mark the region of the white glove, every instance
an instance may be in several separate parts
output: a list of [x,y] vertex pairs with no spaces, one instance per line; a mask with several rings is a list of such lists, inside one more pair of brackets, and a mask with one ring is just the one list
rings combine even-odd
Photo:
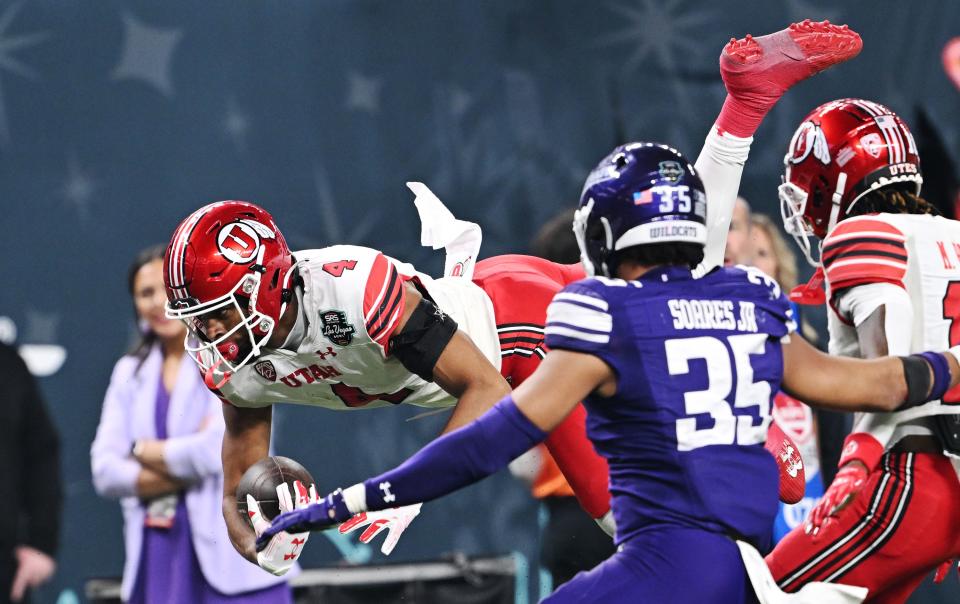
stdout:
[[[274,536],[263,550],[257,553],[257,562],[260,567],[272,574],[279,576],[285,574],[298,559],[309,536],[308,532],[291,534],[286,532],[280,532]],[[287,512],[305,507],[319,500],[315,486],[311,485],[309,490],[298,480],[295,484],[297,492],[295,504],[287,484],[283,483],[277,486],[279,505],[281,512]],[[248,514],[258,538],[271,523],[264,517],[256,500],[248,493],[247,498]]]
[[370,543],[382,530],[387,530],[388,534],[381,547],[381,552],[385,555],[389,555],[396,546],[402,533],[420,512],[422,502],[406,506],[379,511],[369,512],[361,512],[339,526],[339,533],[346,534],[362,526],[369,525],[360,536],[359,540],[363,543]]

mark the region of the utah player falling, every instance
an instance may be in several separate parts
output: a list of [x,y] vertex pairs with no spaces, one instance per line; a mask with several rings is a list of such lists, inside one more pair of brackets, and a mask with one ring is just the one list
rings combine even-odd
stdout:
[[[236,513],[233,492],[244,470],[268,452],[271,403],[280,402],[312,404],[340,410],[405,403],[430,406],[456,406],[446,432],[474,420],[531,373],[546,350],[542,332],[548,302],[554,293],[583,274],[578,269],[520,257],[491,258],[477,265],[477,287],[464,279],[432,279],[367,247],[341,246],[291,253],[269,213],[246,202],[218,202],[199,209],[181,223],[170,242],[165,267],[169,316],[186,320],[192,335],[191,347],[209,385],[225,399],[226,428],[223,455],[225,482],[224,513],[235,546],[242,554],[274,572],[284,572],[299,554],[298,540],[279,534],[271,556],[254,552],[254,534]],[[793,84],[860,52],[860,37],[845,27],[805,22],[772,35],[730,42],[721,55],[721,70],[729,95],[696,163],[717,210],[707,226],[705,257],[700,274],[721,263],[729,218],[754,132],[777,99]],[[583,408],[576,408],[546,442],[586,511],[610,526],[606,464],[585,440]],[[388,551],[419,510],[419,504],[387,512],[373,524],[392,532],[384,546]],[[672,159],[658,167],[666,178],[683,176],[683,168]],[[349,522],[348,527],[375,520],[369,516]]]
[[[829,293],[830,353],[867,358],[960,344],[960,223],[941,217],[919,194],[922,181],[916,144],[905,123],[888,108],[868,100],[844,99],[820,105],[802,121],[785,156],[785,183],[780,187],[785,226],[796,237],[813,265],[822,265]],[[782,588],[790,592],[807,581],[831,581],[870,588],[869,602],[903,603],[927,574],[942,561],[960,555],[960,487],[955,468],[944,452],[960,453],[956,433],[959,393],[953,389],[941,399],[900,413],[859,415],[844,447],[837,476],[806,525],[791,532],[767,559],[772,572]],[[819,263],[811,252],[808,235],[823,240]],[[803,291],[811,299],[819,292],[818,284]]]
[[327,496],[322,502],[279,516],[261,538],[262,545],[276,532],[314,530],[345,520],[357,512],[436,498],[489,475],[544,438],[582,399],[587,409],[589,438],[608,462],[619,552],[593,570],[581,573],[545,600],[552,602],[635,602],[732,603],[755,601],[740,547],[768,550],[777,503],[777,466],[764,447],[773,396],[780,388],[812,404],[837,409],[891,410],[935,399],[960,379],[960,365],[952,352],[866,360],[826,356],[797,336],[790,305],[777,284],[757,269],[718,268],[695,280],[691,269],[703,261],[708,201],[696,169],[677,151],[660,144],[636,143],[616,148],[589,176],[573,224],[589,277],[566,287],[550,303],[545,333],[550,352],[533,375],[479,419],[436,440],[398,468]]

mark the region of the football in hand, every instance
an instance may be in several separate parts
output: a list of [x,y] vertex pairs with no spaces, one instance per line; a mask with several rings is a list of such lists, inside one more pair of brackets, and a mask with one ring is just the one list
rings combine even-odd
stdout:
[[294,482],[298,480],[307,488],[314,483],[314,479],[306,469],[299,463],[289,458],[281,456],[272,456],[261,459],[249,468],[242,477],[236,491],[238,511],[245,517],[249,519],[247,507],[247,494],[251,494],[257,502],[263,514],[270,521],[280,513],[279,500],[277,492],[277,486],[283,483],[287,483],[291,496],[295,499],[297,495]]
[[804,497],[806,483],[804,465],[799,449],[792,439],[773,420],[770,424],[765,448],[772,454],[776,461],[779,473],[779,499],[786,504],[796,504]]

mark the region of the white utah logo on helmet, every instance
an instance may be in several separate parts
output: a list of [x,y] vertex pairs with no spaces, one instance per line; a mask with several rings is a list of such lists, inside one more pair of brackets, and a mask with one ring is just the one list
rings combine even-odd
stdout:
[[789,154],[786,160],[793,164],[799,164],[812,154],[818,160],[825,165],[829,165],[831,161],[827,140],[820,126],[810,121],[804,121],[795,133],[789,147]]

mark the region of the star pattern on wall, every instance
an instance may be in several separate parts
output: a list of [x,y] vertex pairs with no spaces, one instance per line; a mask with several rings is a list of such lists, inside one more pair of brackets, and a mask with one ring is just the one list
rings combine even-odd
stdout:
[[343,203],[339,203],[333,191],[328,174],[322,164],[316,163],[313,170],[314,187],[320,219],[309,223],[315,230],[308,233],[294,229],[285,229],[289,239],[299,247],[327,246],[341,244],[361,245],[366,242],[378,223],[380,214],[375,211],[362,212],[359,220],[353,220],[342,216]]
[[620,18],[622,26],[618,31],[600,37],[599,42],[604,45],[618,45],[628,43],[634,46],[623,65],[624,71],[633,72],[652,54],[662,71],[667,75],[676,72],[678,58],[688,57],[692,54],[699,54],[702,48],[701,40],[697,35],[698,28],[709,23],[714,16],[712,11],[683,10],[679,8],[681,0],[640,0],[639,7],[629,4],[616,4],[609,6]]
[[122,16],[124,31],[124,43],[120,59],[111,76],[115,81],[131,80],[140,81],[150,86],[168,98],[174,98],[174,88],[171,72],[171,62],[174,52],[183,35],[182,30],[178,28],[163,28],[151,26],[139,20],[133,14],[125,12]]
[[382,84],[379,78],[367,76],[352,70],[348,75],[348,89],[346,105],[349,110],[361,111],[373,114],[379,113]]
[[[680,5],[680,0],[640,0],[639,5],[621,3],[611,5],[610,9],[618,15],[621,25],[618,31],[599,37],[598,42],[605,46],[620,47],[625,44],[632,46],[621,66],[622,76],[632,79],[639,67],[652,57],[679,110],[687,113],[694,110],[684,78],[677,77],[684,67],[697,62],[699,57],[706,49],[702,43],[700,29],[714,20],[715,12],[705,10],[684,10]],[[662,90],[657,90],[657,94],[663,94]]]
[[231,96],[227,99],[225,112],[221,121],[221,127],[223,133],[233,145],[236,151],[241,152],[246,151],[247,147],[247,137],[250,127],[250,120],[246,113],[242,110],[236,102],[235,98]]
[[[27,66],[14,56],[15,52],[37,45],[49,36],[48,32],[36,32],[28,34],[11,34],[8,30],[22,6],[22,2],[8,5],[0,16],[0,72],[9,72],[26,78],[35,80],[39,78],[39,74],[33,69]],[[7,149],[11,142],[6,106],[3,93],[2,81],[0,84],[0,148]]]
[[60,194],[69,204],[75,208],[81,220],[87,220],[89,216],[89,205],[96,192],[98,185],[97,181],[81,167],[75,153],[70,153],[67,160],[67,176],[60,189]]

